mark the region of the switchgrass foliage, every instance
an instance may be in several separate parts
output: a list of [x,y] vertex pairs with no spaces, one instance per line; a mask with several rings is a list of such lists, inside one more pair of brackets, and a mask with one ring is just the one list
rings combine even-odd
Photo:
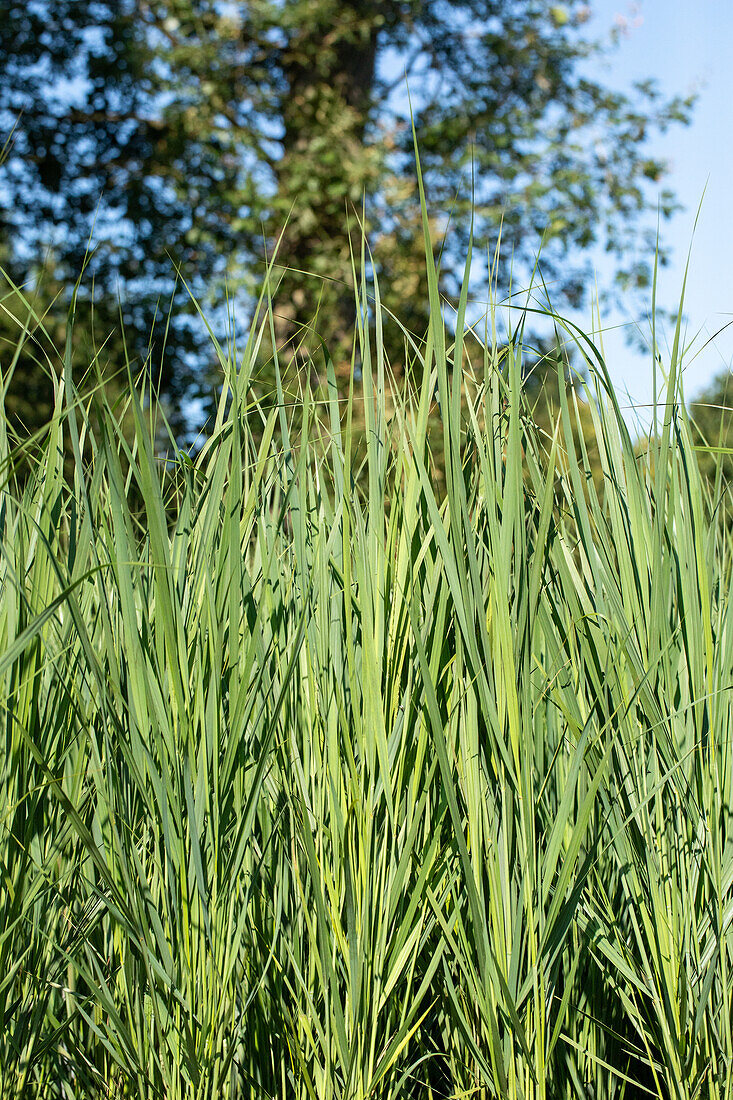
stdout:
[[[149,402],[133,385],[127,410],[111,409],[102,388],[87,402],[74,391],[69,350],[56,388],[56,415],[30,455],[31,473],[19,481],[0,417],[0,715],[2,723],[0,847],[0,1093],[1,1097],[353,1100],[369,1098],[730,1098],[733,1094],[733,851],[731,846],[733,633],[728,536],[701,480],[680,389],[678,331],[656,433],[636,452],[594,341],[554,319],[589,371],[589,404],[567,388],[559,357],[556,424],[548,434],[534,423],[522,389],[522,328],[500,341],[490,315],[478,364],[464,355],[465,285],[453,337],[443,324],[435,270],[430,266],[431,321],[427,344],[411,347],[420,386],[395,390],[384,359],[378,286],[365,284],[364,262],[349,401],[339,401],[331,362],[324,390],[304,393],[297,438],[282,399],[270,412],[252,402],[251,374],[274,339],[272,306],[265,294],[245,347],[218,348],[225,382],[214,428],[198,453],[157,455]],[[437,395],[442,419],[445,492],[437,492],[425,429]],[[356,408],[367,433],[363,469],[353,461]],[[604,477],[593,481],[586,458],[596,446]]]

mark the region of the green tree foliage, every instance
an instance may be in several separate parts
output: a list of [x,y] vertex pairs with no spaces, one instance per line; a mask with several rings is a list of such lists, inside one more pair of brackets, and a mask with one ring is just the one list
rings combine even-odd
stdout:
[[[21,444],[54,414],[55,384],[62,374],[67,325],[63,284],[57,282],[48,270],[38,270],[24,283],[14,281],[8,270],[0,287],[0,362],[7,391],[5,405],[11,437]],[[105,339],[99,331],[100,355],[95,354],[92,342],[95,325],[90,317],[87,325],[80,324],[73,343],[77,382],[83,385],[85,377],[93,383],[105,374],[111,355],[114,362],[119,362],[122,357],[118,331],[109,333]],[[87,369],[78,372],[83,357]]]
[[[13,449],[14,474],[23,482],[48,438],[52,418],[59,415],[59,397],[66,406],[70,400],[83,403],[89,417],[104,399],[115,409],[125,432],[131,428],[129,409],[129,379],[143,376],[154,381],[157,372],[152,347],[148,348],[144,359],[128,348],[120,317],[111,314],[113,303],[104,297],[83,294],[70,315],[65,285],[49,256],[44,266],[33,268],[21,282],[22,274],[6,261],[0,271],[0,377],[9,443]],[[166,407],[152,401],[148,387],[148,409],[163,428]],[[67,474],[73,470],[73,452],[68,434],[63,440]],[[70,395],[62,380],[68,377],[66,363],[70,364],[75,394]],[[163,431],[158,441],[165,447]],[[89,456],[82,440],[85,459]]]
[[690,406],[690,414],[692,421],[692,437],[696,448],[699,466],[713,496],[712,504],[729,522],[732,512],[729,487],[733,484],[733,377],[728,369],[715,378]]
[[[113,292],[122,283],[131,329],[147,336],[154,304],[168,301],[176,264],[198,294],[214,287],[253,291],[281,230],[279,256],[284,264],[276,311],[281,336],[293,339],[320,313],[318,327],[343,365],[353,311],[347,211],[363,211],[384,277],[384,304],[421,332],[425,324],[419,208],[415,196],[410,110],[403,78],[408,75],[437,251],[451,211],[457,216],[451,239],[458,255],[472,205],[479,239],[503,237],[502,291],[544,242],[543,266],[558,301],[579,302],[588,283],[584,251],[599,242],[624,261],[619,275],[629,286],[646,284],[644,213],[657,205],[664,164],[648,154],[647,137],[689,117],[690,99],[664,100],[651,82],[640,83],[629,96],[611,90],[596,78],[597,66],[612,41],[592,41],[584,34],[589,8],[578,0],[553,5],[544,0],[192,0],[27,0],[0,0],[0,118],[7,129],[20,114],[11,155],[2,173],[2,233],[30,254],[51,243],[71,271],[77,271],[90,233],[99,244],[94,270],[96,284]],[[197,364],[194,333],[182,309],[169,339],[173,349],[161,381],[175,402],[191,395]],[[441,268],[445,294],[456,288],[450,250]],[[661,190],[662,213],[668,216],[676,205],[671,192]],[[398,366],[402,341],[391,351]]]

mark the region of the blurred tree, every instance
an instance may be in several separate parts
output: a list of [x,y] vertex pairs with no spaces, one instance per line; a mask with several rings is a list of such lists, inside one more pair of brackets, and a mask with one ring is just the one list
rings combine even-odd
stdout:
[[[44,264],[19,262],[7,238],[0,237],[0,381],[2,385],[2,404],[9,443],[16,451],[15,473],[23,477],[54,411],[58,384],[63,375],[69,325],[69,288],[51,253],[46,253]],[[148,348],[146,366],[128,352],[122,332],[119,304],[106,295],[95,294],[93,286],[90,293],[83,294],[81,309],[77,308],[71,330],[72,375],[77,392],[86,401],[102,387],[110,404],[120,410],[124,430],[131,426],[122,406],[128,393],[128,367],[134,377],[144,370],[152,379],[152,347]],[[73,458],[70,440],[65,439],[67,469],[72,470]],[[9,140],[0,151],[0,167],[7,157]],[[9,471],[1,470],[1,484]]]
[[[718,491],[713,500],[713,506],[718,507],[725,520],[729,524],[733,509],[730,490],[733,485],[733,373],[727,369],[715,378],[707,388],[689,406],[694,443],[697,449],[698,464],[712,492]],[[720,472],[720,483],[716,481]]]
[[[96,285],[112,291],[122,283],[130,328],[146,340],[153,307],[170,296],[173,264],[181,266],[194,292],[253,291],[281,228],[282,281],[277,300],[281,339],[294,339],[319,311],[318,327],[342,363],[353,314],[347,209],[362,210],[384,275],[384,303],[419,329],[424,322],[422,239],[413,178],[412,138],[403,76],[409,79],[437,250],[452,211],[451,248],[443,254],[442,277],[447,295],[455,290],[454,256],[459,257],[473,203],[479,239],[503,234],[500,290],[530,261],[544,237],[543,270],[557,300],[578,304],[587,284],[587,248],[599,242],[619,258],[622,285],[647,286],[649,245],[645,214],[660,201],[665,217],[676,207],[672,193],[656,188],[666,166],[648,153],[647,138],[690,117],[691,98],[664,99],[651,81],[639,83],[628,96],[607,88],[595,75],[613,38],[593,42],[583,34],[590,8],[579,0],[255,0],[0,0],[0,123],[7,131],[19,116],[12,151],[0,175],[3,235],[17,243],[21,256],[35,256],[49,243],[70,272],[78,270],[90,233],[99,244],[94,269]],[[202,378],[190,313],[178,310],[162,382],[169,397],[180,406]],[[398,366],[402,341],[391,349]]]
[[[22,482],[45,436],[45,430],[54,412],[57,389],[65,373],[64,364],[68,330],[68,314],[65,284],[55,275],[50,258],[45,266],[28,272],[23,282],[6,258],[0,278],[0,375],[3,391],[3,407],[10,446],[15,449],[14,472]],[[127,355],[118,316],[111,315],[111,302],[104,299],[95,301],[91,295],[82,299],[76,310],[71,343],[72,375],[78,398],[89,411],[105,397],[117,414],[124,432],[131,438],[132,417],[129,407],[128,363],[134,378],[142,372],[143,362]],[[64,438],[67,473],[72,474],[74,461],[70,438]],[[0,472],[0,485],[4,484],[9,471],[3,468]],[[150,363],[147,375],[154,375],[154,366]]]

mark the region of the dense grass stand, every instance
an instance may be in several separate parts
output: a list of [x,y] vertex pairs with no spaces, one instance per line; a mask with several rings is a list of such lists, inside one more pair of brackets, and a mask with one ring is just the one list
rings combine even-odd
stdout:
[[[305,389],[297,424],[281,396],[270,408],[252,399],[251,376],[272,341],[272,307],[265,296],[245,348],[218,348],[225,380],[216,424],[198,453],[158,455],[151,402],[133,386],[127,410],[110,409],[103,389],[84,399],[72,387],[69,360],[58,378],[55,418],[25,454],[22,479],[0,417],[0,713],[4,737],[0,759],[0,1093],[1,1097],[338,1100],[458,1097],[719,1100],[733,1096],[731,765],[733,646],[729,536],[717,500],[701,480],[680,393],[677,333],[658,427],[641,448],[633,446],[595,343],[556,319],[558,333],[589,370],[589,393],[567,388],[560,351],[555,419],[549,431],[538,428],[522,389],[523,335],[499,339],[492,310],[482,334],[465,337],[466,287],[459,304],[455,337],[445,330],[433,268],[428,342],[408,341],[416,387],[397,387],[384,360],[378,287],[366,285],[363,266],[355,344],[362,370],[340,403],[330,363],[321,388]],[[590,477],[589,447],[597,449],[602,478]],[[438,399],[442,435],[427,433]],[[438,485],[432,448],[440,453],[445,486]]]

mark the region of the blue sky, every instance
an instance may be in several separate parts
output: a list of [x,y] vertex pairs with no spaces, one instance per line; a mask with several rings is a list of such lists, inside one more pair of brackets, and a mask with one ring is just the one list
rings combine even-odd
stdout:
[[[685,359],[684,385],[687,398],[696,395],[715,375],[733,363],[733,326],[695,355],[709,337],[733,317],[733,4],[728,0],[643,0],[633,6],[621,0],[591,0],[593,31],[608,28],[619,15],[627,18],[630,27],[610,61],[604,80],[626,89],[634,79],[655,76],[663,90],[671,94],[698,89],[700,95],[691,126],[685,129],[677,127],[654,143],[653,150],[669,161],[671,170],[666,180],[686,208],[663,227],[664,237],[673,250],[670,265],[660,273],[658,298],[661,306],[672,309],[679,299],[689,247],[693,245],[685,304],[688,342],[699,333]],[[631,402],[643,406],[651,400],[652,386],[651,357],[634,352],[625,343],[620,328],[604,334],[605,355],[616,387],[627,392]],[[640,321],[645,332],[649,323],[629,312],[603,315],[604,328]],[[703,199],[697,229],[693,237],[694,218]],[[606,274],[599,268],[599,280]]]

